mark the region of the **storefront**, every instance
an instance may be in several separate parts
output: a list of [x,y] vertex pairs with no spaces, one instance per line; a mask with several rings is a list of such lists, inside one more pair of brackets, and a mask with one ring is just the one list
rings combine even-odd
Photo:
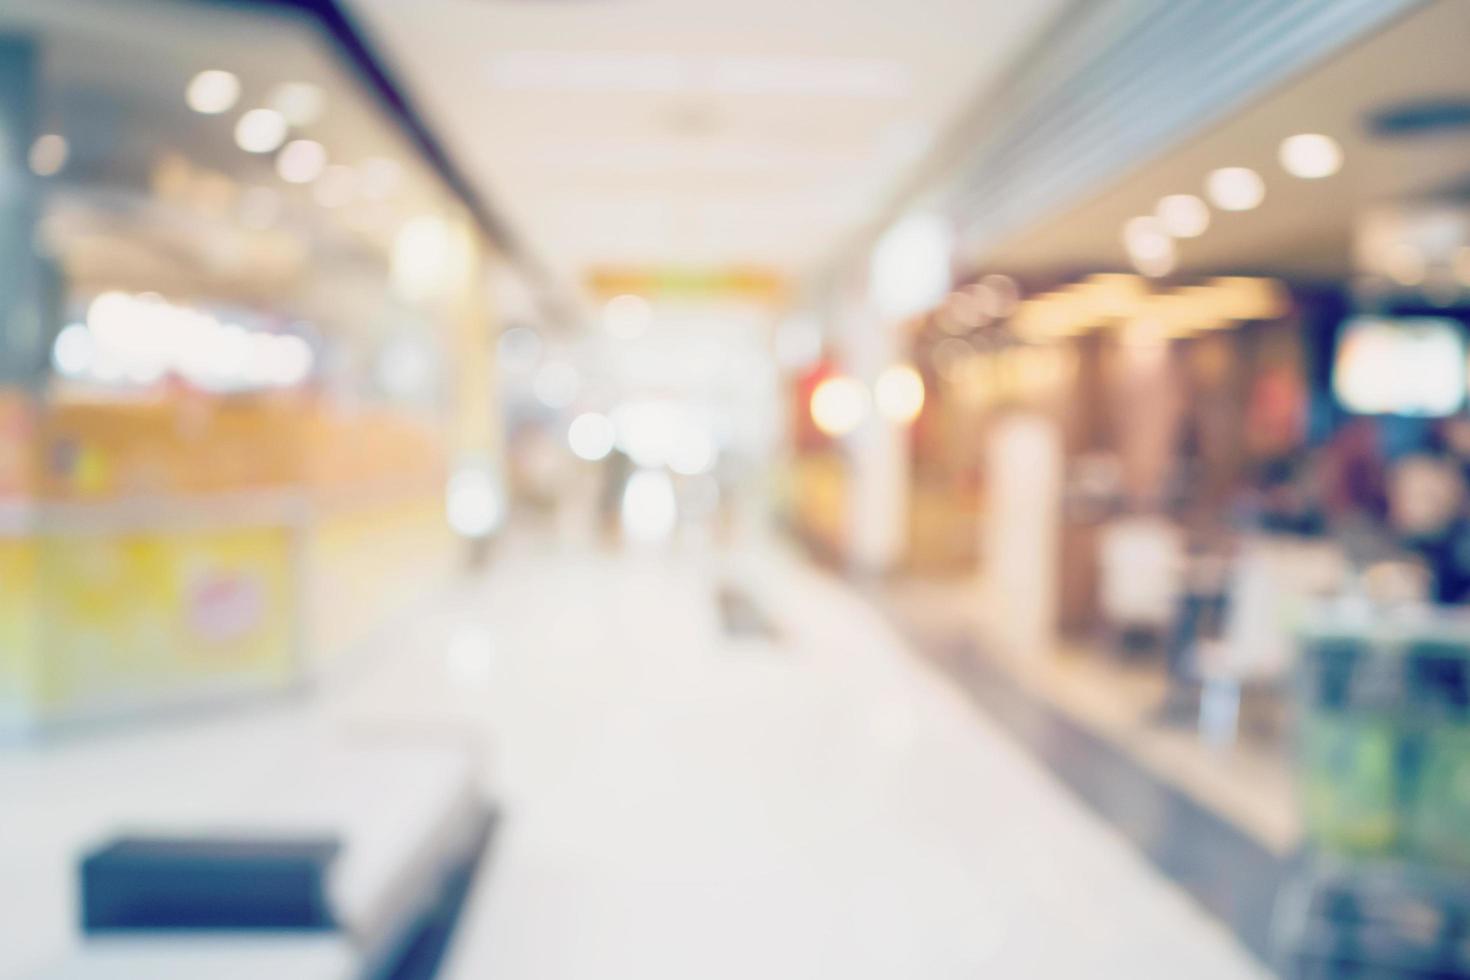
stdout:
[[[1453,907],[1443,865],[1463,876],[1463,833],[1441,833],[1467,813],[1465,732],[1470,640],[1463,605],[1470,592],[1470,211],[1465,205],[1467,85],[1451,41],[1470,27],[1463,4],[1426,2],[1390,21],[1388,7],[1354,12],[1386,18],[1367,28],[1346,5],[1282,5],[1307,21],[1364,31],[1354,44],[1306,58],[1280,37],[1254,39],[1253,56],[1295,60],[1295,73],[1213,115],[1198,104],[1175,138],[1141,153],[1142,130],[1224,88],[1237,65],[1217,65],[1208,87],[1194,73],[1246,33],[1213,23],[1147,63],[1154,79],[1176,72],[1181,102],[1123,108],[1142,93],[1139,55],[1089,66],[1085,94],[1023,68],[965,172],[921,196],[954,230],[954,246],[925,267],[945,273],[945,296],[884,329],[923,383],[922,416],[905,434],[901,510],[908,530],[889,568],[910,571],[881,593],[961,687],[1002,677],[1282,858],[1304,847],[1326,856],[1298,881],[1305,918],[1280,926],[1293,955],[1354,929],[1322,911],[1333,896],[1381,895],[1385,917],[1412,906]],[[844,365],[852,419],[797,463],[836,462],[836,505],[848,518],[829,546],[857,569],[864,488],[862,432],[877,388],[854,364],[854,333],[830,317],[829,362]],[[1441,954],[1387,922],[1383,934],[1428,963]],[[1082,171],[1113,154],[1114,169],[1083,188]],[[796,391],[820,429],[821,391]]]
[[0,289],[0,721],[22,730],[295,685],[322,671],[448,573],[456,556],[444,512],[445,476],[458,467],[487,467],[495,452],[487,269],[495,259],[483,224],[376,91],[313,18],[276,7],[135,3],[130,16],[89,17],[85,6],[19,2],[0,14],[0,132],[7,186],[0,212],[0,262],[15,289]]

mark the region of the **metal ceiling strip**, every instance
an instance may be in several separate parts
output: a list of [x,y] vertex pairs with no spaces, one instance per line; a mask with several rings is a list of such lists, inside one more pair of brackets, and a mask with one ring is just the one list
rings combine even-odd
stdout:
[[1271,88],[1427,0],[1083,0],[1043,39],[1007,82],[991,95],[967,128],[976,135],[973,149],[964,154],[940,201],[959,221],[964,254],[979,257],[1010,233],[1060,211],[1234,111]]

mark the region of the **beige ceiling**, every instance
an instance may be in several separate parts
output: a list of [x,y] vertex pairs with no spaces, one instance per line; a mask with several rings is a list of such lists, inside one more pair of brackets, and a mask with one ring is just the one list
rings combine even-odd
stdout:
[[1064,0],[745,0],[734,3],[699,0],[351,0],[461,165],[477,180],[516,229],[570,281],[597,265],[713,266],[762,264],[794,276],[809,271],[875,212],[951,120],[1045,25]]
[[[1438,0],[1319,66],[1272,95],[1157,160],[1146,162],[1116,186],[1102,189],[1086,204],[1049,220],[984,255],[971,257],[976,265],[1044,279],[1129,267],[1121,239],[1122,224],[1135,215],[1151,213],[1161,195],[1177,193],[1201,194],[1206,173],[1221,166],[1251,166],[1263,175],[1267,189],[1265,201],[1256,211],[1215,214],[1205,235],[1179,244],[1181,274],[1272,273],[1308,278],[1336,278],[1351,271],[1353,223],[1366,209],[1435,191],[1470,177],[1470,132],[1386,141],[1368,134],[1365,120],[1374,110],[1410,99],[1451,96],[1470,97],[1470,1]],[[1345,167],[1334,177],[1312,181],[1293,178],[1276,161],[1280,140],[1300,131],[1333,135],[1345,149]]]

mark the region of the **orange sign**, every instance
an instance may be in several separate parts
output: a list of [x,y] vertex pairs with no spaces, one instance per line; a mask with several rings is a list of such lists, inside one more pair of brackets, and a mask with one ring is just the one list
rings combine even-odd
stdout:
[[695,298],[734,298],[772,304],[779,303],[787,294],[787,283],[784,276],[772,270],[755,267],[733,267],[717,269],[623,267],[599,267],[588,273],[588,287],[596,295],[603,298],[625,294],[632,294],[646,297]]

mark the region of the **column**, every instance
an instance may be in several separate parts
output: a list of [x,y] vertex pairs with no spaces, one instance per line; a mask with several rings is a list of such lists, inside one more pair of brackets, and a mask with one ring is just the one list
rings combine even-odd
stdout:
[[[869,574],[883,574],[898,567],[906,555],[909,535],[910,449],[907,426],[884,418],[874,407],[848,441],[851,480],[849,496],[848,529],[849,559],[854,570]],[[883,321],[864,300],[853,299],[844,306],[844,370],[872,390],[873,384],[883,369],[903,358],[896,324]]]

